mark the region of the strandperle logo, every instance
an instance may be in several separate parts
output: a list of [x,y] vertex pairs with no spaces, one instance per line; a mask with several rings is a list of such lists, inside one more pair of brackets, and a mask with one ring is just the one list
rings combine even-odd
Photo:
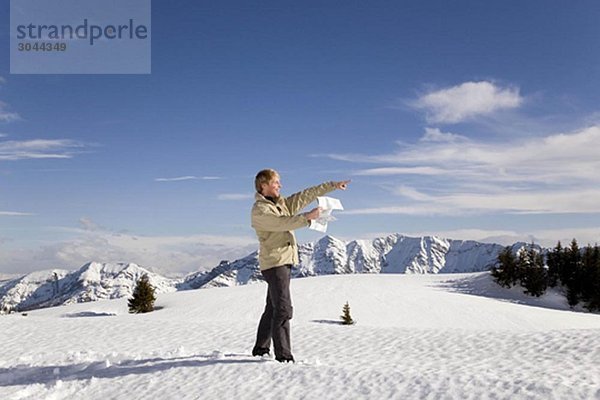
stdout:
[[151,0],[11,0],[10,21],[10,74],[151,74]]
[[143,24],[136,24],[133,19],[129,19],[127,24],[117,25],[101,25],[89,24],[87,17],[82,24],[76,26],[70,25],[51,25],[30,23],[26,25],[16,25],[17,34],[16,37],[20,40],[43,40],[47,39],[54,40],[64,40],[85,39],[89,41],[89,45],[94,45],[94,42],[103,39],[111,40],[136,39],[148,39],[148,27]]

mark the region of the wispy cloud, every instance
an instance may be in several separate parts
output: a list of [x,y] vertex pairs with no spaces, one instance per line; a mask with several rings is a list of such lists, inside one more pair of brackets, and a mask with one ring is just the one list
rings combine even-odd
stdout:
[[0,122],[11,122],[16,121],[21,119],[20,115],[18,113],[9,111],[6,109],[8,108],[7,104],[1,101],[0,102]]
[[405,197],[414,200],[418,200],[423,201],[432,200],[432,196],[426,194],[417,190],[417,189],[405,185],[401,185],[393,189],[393,191],[396,195]]
[[94,221],[87,217],[83,217],[79,219],[79,223],[82,228],[86,231],[98,231],[106,229],[96,224]]
[[[572,132],[548,135],[541,138],[518,139],[493,143],[465,139],[432,141],[422,139],[412,144],[399,143],[399,149],[395,153],[374,155],[329,155],[333,158],[355,162],[386,164],[390,166],[358,170],[354,174],[362,176],[422,176],[421,180],[410,187],[404,183],[387,189],[400,200],[396,204],[348,211],[349,214],[461,215],[465,214],[499,212],[522,213],[600,213],[600,158],[598,154],[600,139],[600,124]],[[429,130],[424,137],[431,135]]]
[[200,177],[196,176],[180,176],[182,177],[164,178],[155,178],[155,181],[160,182],[185,181],[188,180],[217,180],[222,179],[221,177],[211,176],[204,176]]
[[0,216],[31,216],[35,214],[23,212],[5,211],[0,211]]
[[518,214],[547,214],[570,213],[600,213],[600,190],[575,191],[567,190],[542,191],[530,190],[513,190],[507,189],[501,193],[477,193],[461,192],[459,188],[459,193],[442,195],[424,195],[420,198],[413,196],[406,196],[402,201],[407,205],[366,208],[362,208],[344,211],[344,214],[364,215],[385,214],[397,214],[423,216],[445,215],[449,216],[472,215],[500,212]]
[[24,141],[8,141],[0,142],[0,160],[19,160],[26,159],[71,158],[77,150],[84,147],[83,143],[74,140],[62,139],[47,140],[43,139],[35,139]]
[[[8,111],[8,105],[0,100],[0,122],[10,122],[18,120],[22,119],[21,118],[19,114],[15,112]],[[4,77],[0,76],[0,85],[2,85],[6,83],[6,79]]]
[[467,137],[461,135],[448,132],[443,132],[438,128],[433,128],[425,127],[425,133],[420,140],[423,142],[461,142],[468,141]]
[[[365,176],[374,176],[397,175],[442,175],[448,172],[441,168],[429,167],[388,167],[365,169],[354,172],[354,175]],[[332,155],[332,158],[335,158],[339,160],[352,161],[352,157],[345,158]]]
[[255,196],[254,195],[249,193],[231,193],[227,194],[219,194],[217,197],[218,200],[234,201],[241,200],[246,200],[251,199]]
[[500,110],[518,108],[525,100],[521,96],[517,87],[510,87],[502,88],[490,81],[481,81],[477,82],[466,82],[456,86],[428,92],[422,95],[417,99],[408,104],[414,108],[425,111],[428,123],[456,123],[472,119],[481,116],[488,115]]

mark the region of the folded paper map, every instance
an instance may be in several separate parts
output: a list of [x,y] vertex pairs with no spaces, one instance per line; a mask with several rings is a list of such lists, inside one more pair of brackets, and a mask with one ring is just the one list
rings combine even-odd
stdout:
[[327,228],[328,222],[335,221],[335,217],[331,215],[333,210],[344,210],[340,200],[330,197],[322,196],[317,198],[318,205],[322,210],[319,218],[315,220],[311,220],[309,228],[321,232],[326,232]]

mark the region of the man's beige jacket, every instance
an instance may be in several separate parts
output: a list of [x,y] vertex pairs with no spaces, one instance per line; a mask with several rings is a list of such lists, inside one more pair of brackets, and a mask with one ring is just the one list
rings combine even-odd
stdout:
[[259,261],[260,269],[264,270],[286,264],[299,264],[298,251],[296,239],[293,230],[308,226],[309,222],[304,215],[295,215],[318,197],[336,189],[335,182],[328,182],[309,188],[288,197],[279,196],[275,204],[257,192],[251,214],[251,225],[255,229],[259,242]]

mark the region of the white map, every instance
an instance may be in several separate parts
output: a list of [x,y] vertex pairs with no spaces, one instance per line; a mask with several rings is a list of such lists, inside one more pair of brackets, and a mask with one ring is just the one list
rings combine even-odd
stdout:
[[332,197],[320,196],[322,197],[317,197],[317,201],[318,205],[322,210],[321,214],[319,218],[315,220],[311,220],[309,228],[321,232],[326,232],[328,223],[337,219],[331,215],[333,210],[344,210],[340,200]]

